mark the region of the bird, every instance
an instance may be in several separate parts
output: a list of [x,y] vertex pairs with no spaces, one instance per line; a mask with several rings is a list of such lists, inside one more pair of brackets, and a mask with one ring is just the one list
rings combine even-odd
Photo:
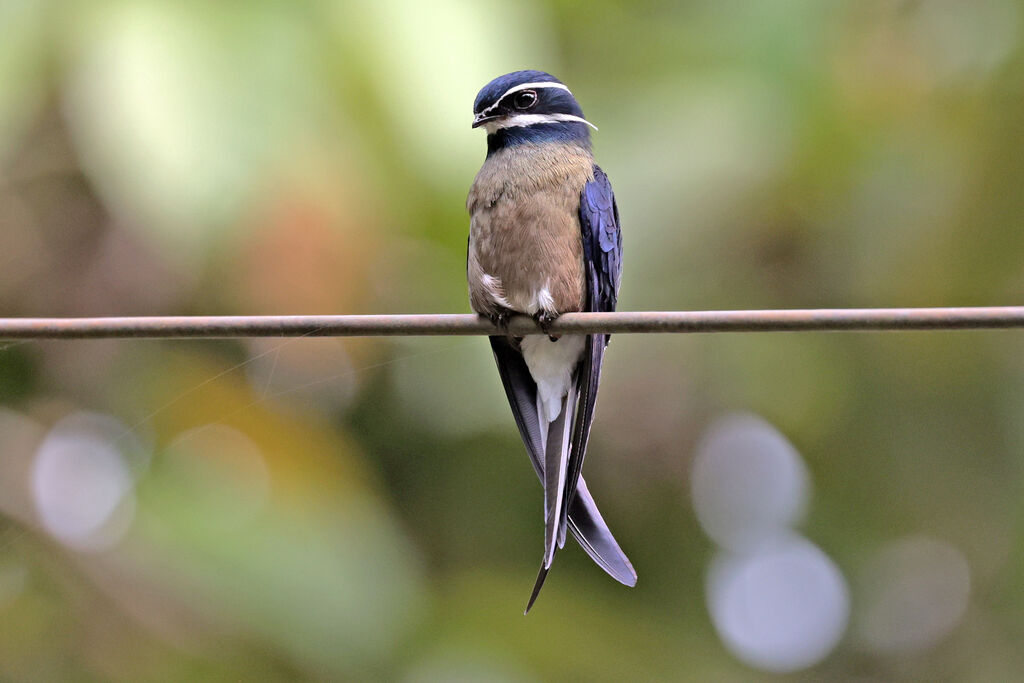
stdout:
[[[545,531],[542,563],[524,614],[532,609],[550,569],[557,550],[565,546],[567,531],[602,569],[622,584],[634,587],[638,576],[601,515],[581,473],[592,424],[603,359],[609,338],[607,334],[554,334],[551,326],[563,312],[615,310],[621,273],[622,240],[618,209],[609,179],[592,158],[590,124],[568,86],[550,74],[539,70],[521,70],[497,77],[482,88],[474,101],[472,127],[487,130],[487,154],[466,198],[470,221],[467,254],[467,276],[471,309],[491,320],[502,334],[489,335],[490,345],[517,425],[535,471],[543,485]],[[517,337],[508,333],[512,315],[530,315],[544,333]]]

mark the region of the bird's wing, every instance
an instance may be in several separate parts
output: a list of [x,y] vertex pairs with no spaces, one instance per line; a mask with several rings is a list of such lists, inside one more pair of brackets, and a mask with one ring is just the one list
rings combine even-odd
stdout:
[[[544,483],[545,435],[541,435],[541,426],[536,407],[536,386],[522,355],[506,336],[491,336],[490,341],[497,366],[516,422],[538,478]],[[590,494],[582,477],[578,477],[576,494],[568,505],[568,528],[588,555],[613,578],[626,585],[633,586],[636,582],[636,573],[607,526]],[[542,565],[530,602],[531,607],[548,573]]]
[[[606,174],[595,164],[594,179],[585,185],[580,198],[580,220],[587,287],[586,311],[598,312],[615,311],[621,274],[622,239],[617,206],[610,182]],[[609,334],[588,335],[577,377],[578,399],[573,426],[566,484],[565,499],[571,502],[575,494],[591,430],[603,358]],[[564,541],[567,515],[563,515],[559,534]]]
[[621,275],[622,239],[618,209],[610,181],[605,173],[595,164],[594,179],[586,184],[581,194],[580,217],[585,260],[588,268],[588,274],[593,276],[595,283],[588,290],[588,310],[606,312],[615,311]]

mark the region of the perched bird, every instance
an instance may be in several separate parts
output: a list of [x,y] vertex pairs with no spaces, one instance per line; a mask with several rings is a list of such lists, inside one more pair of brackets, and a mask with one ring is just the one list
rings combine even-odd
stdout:
[[[531,315],[545,332],[562,312],[615,310],[620,277],[621,241],[618,212],[610,182],[592,158],[588,120],[568,87],[546,72],[527,70],[503,75],[488,83],[475,98],[473,126],[487,130],[487,157],[469,192],[467,208],[471,216],[467,263],[467,275],[472,309],[507,332],[510,314]],[[636,573],[604,522],[581,475],[608,334],[517,337],[506,334],[489,337],[493,352],[521,436],[544,488],[545,539],[542,564],[526,612],[533,606],[558,548],[563,547],[568,529],[592,559],[617,581],[629,586],[636,585]]]

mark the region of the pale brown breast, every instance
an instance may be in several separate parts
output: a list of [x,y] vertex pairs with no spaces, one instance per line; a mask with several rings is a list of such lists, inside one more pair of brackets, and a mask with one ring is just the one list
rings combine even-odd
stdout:
[[589,151],[576,145],[547,143],[543,145],[520,145],[495,152],[488,158],[477,175],[467,200],[471,221],[467,274],[472,308],[479,313],[489,313],[502,306],[531,315],[541,309],[556,313],[582,310],[586,295],[581,234],[578,214],[580,194],[585,184],[593,178],[593,159]]

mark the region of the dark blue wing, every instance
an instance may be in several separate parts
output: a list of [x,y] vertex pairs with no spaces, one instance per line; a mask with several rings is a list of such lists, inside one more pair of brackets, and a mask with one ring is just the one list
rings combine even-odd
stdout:
[[[595,164],[593,180],[587,183],[581,193],[579,213],[587,287],[586,311],[607,312],[615,310],[620,282],[622,245],[618,211],[610,181],[605,173]],[[588,335],[578,374],[578,388],[579,394],[574,423],[566,484],[566,500],[572,502],[580,475],[591,429],[604,352],[609,334]],[[567,521],[563,515],[562,535]]]
[[591,281],[588,290],[588,311],[611,312],[616,308],[621,273],[622,241],[617,206],[611,184],[607,176],[599,167],[594,166],[594,180],[587,183],[581,195],[580,216],[585,262]]

